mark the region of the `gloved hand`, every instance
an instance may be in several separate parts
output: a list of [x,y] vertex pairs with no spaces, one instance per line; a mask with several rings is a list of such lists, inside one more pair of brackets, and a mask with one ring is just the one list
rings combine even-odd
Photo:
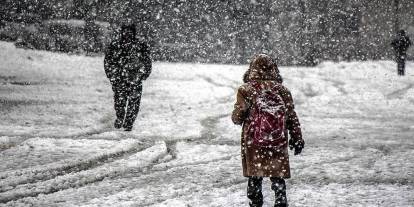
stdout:
[[303,148],[304,148],[304,144],[305,144],[303,140],[298,140],[298,141],[294,143],[292,138],[291,140],[290,138],[289,142],[289,146],[290,150],[293,150],[294,148],[294,155],[297,155],[301,153]]

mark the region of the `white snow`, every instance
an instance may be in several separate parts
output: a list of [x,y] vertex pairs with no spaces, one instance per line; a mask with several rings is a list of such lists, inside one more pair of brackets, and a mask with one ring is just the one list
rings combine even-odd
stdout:
[[[145,83],[141,111],[132,133],[113,129],[114,114],[111,88],[103,71],[102,57],[85,57],[39,51],[17,49],[10,43],[0,42],[0,162],[0,206],[149,206],[153,207],[174,206],[247,206],[246,189],[247,180],[242,176],[240,153],[240,127],[232,124],[230,118],[237,88],[241,83],[241,78],[247,66],[155,62],[153,73]],[[306,147],[300,156],[291,156],[292,178],[287,181],[289,206],[414,206],[414,66],[412,62],[407,63],[407,76],[401,77],[396,76],[396,64],[390,61],[367,61],[363,62],[326,62],[313,68],[299,67],[280,67],[286,86],[291,89],[302,126]],[[264,180],[265,206],[272,206],[273,196],[268,179]]]

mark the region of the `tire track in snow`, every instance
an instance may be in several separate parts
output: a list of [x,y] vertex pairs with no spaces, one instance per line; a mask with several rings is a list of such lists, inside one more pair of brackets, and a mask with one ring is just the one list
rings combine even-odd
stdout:
[[414,84],[408,84],[406,87],[396,90],[386,95],[387,98],[390,99],[395,99],[400,97],[404,95],[408,92],[408,90],[412,89],[414,86]]
[[[63,190],[71,188],[78,188],[83,186],[101,181],[108,178],[112,178],[127,174],[131,174],[135,175],[138,173],[147,171],[148,169],[157,164],[160,159],[166,155],[166,147],[164,141],[163,143],[159,143],[153,146],[140,151],[124,159],[120,159],[103,165],[96,168],[83,171],[69,173],[46,181],[30,184],[18,185],[15,189],[1,193],[0,194],[0,203],[7,203],[28,197],[36,197],[41,194],[47,195]],[[125,168],[125,164],[132,164],[136,166],[128,166],[131,168]],[[114,164],[120,165],[114,167]]]
[[[158,163],[158,164],[153,166],[153,169],[150,170],[148,174],[155,172],[165,172],[171,169],[176,168],[183,168],[193,166],[204,165],[216,162],[222,161],[226,161],[241,155],[237,154],[227,156],[209,160],[203,161],[198,161],[187,163],[179,164],[167,165],[167,163]],[[164,165],[161,164],[166,164]]]
[[235,84],[233,85],[230,85],[224,84],[217,82],[212,78],[207,76],[199,75],[197,76],[209,83],[217,87],[225,87],[233,89],[237,89],[237,87],[233,86],[240,83],[237,83],[239,82],[233,81],[231,82]]
[[332,84],[341,94],[346,95],[349,93],[345,90],[344,86],[345,84],[345,82],[337,80],[335,80],[331,79],[323,78],[321,80],[332,83]]
[[[159,166],[159,165],[152,166],[152,168],[147,171],[143,172],[138,176],[133,173],[124,175],[118,179],[134,178],[137,179],[149,180],[149,182],[154,182],[154,178],[161,176],[167,181],[169,176],[176,178],[179,177],[185,178],[188,172],[188,168],[197,168],[201,165],[207,165],[218,162],[223,161],[228,161],[239,155],[232,155],[210,160],[179,164]],[[147,206],[159,203],[169,199],[172,199],[186,195],[192,195],[195,189],[191,188],[184,188],[169,195],[163,195],[156,199],[151,199],[139,201],[139,204],[134,205],[141,206]],[[244,184],[246,180],[244,177],[241,177],[237,179],[224,180],[223,182],[217,182],[209,183],[207,188],[227,188],[235,185]],[[176,172],[172,174],[168,172],[173,169],[176,169],[184,174],[177,175]],[[119,199],[116,194],[108,196],[114,198],[112,199],[123,201],[123,199]],[[96,203],[92,206],[105,206],[105,204],[101,203]],[[198,186],[201,188],[196,190],[198,192],[202,191],[203,186]],[[124,193],[119,196],[123,197]],[[156,174],[160,172],[162,174]],[[152,178],[148,178],[149,175]],[[130,192],[126,192],[127,195]]]
[[[98,125],[98,127],[92,127],[82,130],[79,131],[79,132],[61,135],[57,135],[55,134],[51,135],[47,134],[38,134],[31,132],[22,134],[4,133],[0,133],[0,137],[15,137],[14,142],[13,140],[13,145],[7,148],[2,146],[1,141],[0,144],[0,151],[5,150],[20,144],[21,143],[29,139],[41,137],[44,137],[56,139],[86,139],[84,138],[93,139],[103,139],[101,138],[93,138],[94,135],[97,135],[109,132],[114,131],[111,120],[110,121],[111,114],[106,114],[102,119]],[[126,137],[125,135],[121,138],[115,138],[111,140],[121,140],[122,138],[126,138],[130,138],[130,136]]]
[[0,136],[0,153],[5,150],[12,148],[16,146],[25,140],[24,138],[16,136]]
[[219,114],[221,115],[211,116],[210,116],[200,121],[201,124],[203,128],[201,131],[201,138],[204,139],[211,140],[217,138],[217,134],[219,133],[217,130],[217,124],[221,118],[230,117],[230,114]]
[[227,141],[212,141],[217,138],[217,123],[219,119],[229,116],[229,114],[221,114],[223,115],[211,116],[210,116],[200,121],[203,128],[201,132],[201,136],[199,137],[189,137],[176,139],[164,140],[166,142],[167,152],[171,157],[171,158],[167,160],[165,160],[169,162],[174,160],[177,159],[177,151],[176,147],[177,143],[181,142],[197,144],[220,145],[237,145],[240,143],[232,141],[225,140]]
[[[200,121],[201,125],[203,128],[201,132],[201,139],[199,140],[208,140],[207,143],[211,144],[211,140],[212,142],[217,136],[220,132],[218,132],[217,127],[219,120],[223,118],[228,117],[230,118],[231,114],[230,113],[226,113],[224,114],[220,114],[213,116],[209,116],[205,118]],[[222,77],[232,82],[234,84],[228,85],[217,82],[213,79],[210,77],[199,75],[199,77],[203,79],[207,82],[217,87],[225,87],[230,88],[236,91],[238,87],[236,86],[240,84],[238,81],[231,80],[223,76]],[[236,94],[231,94],[229,95],[221,98],[217,100],[217,103],[222,104],[228,103],[230,104],[234,99],[234,95]]]
[[70,163],[50,168],[44,168],[36,169],[30,168],[26,170],[19,170],[3,173],[5,174],[0,174],[0,193],[7,191],[14,188],[19,185],[29,184],[41,181],[49,180],[62,175],[74,173],[94,168],[116,160],[120,159],[138,152],[148,147],[148,144],[139,143],[132,146],[128,149],[106,154],[104,154],[87,159],[83,160],[77,160]]

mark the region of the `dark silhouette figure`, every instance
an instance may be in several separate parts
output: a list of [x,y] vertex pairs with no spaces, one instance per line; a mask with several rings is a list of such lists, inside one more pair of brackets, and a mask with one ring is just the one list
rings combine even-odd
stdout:
[[150,52],[147,42],[139,41],[136,36],[136,29],[135,25],[123,25],[121,29],[120,37],[111,42],[105,54],[104,65],[105,72],[111,83],[114,94],[114,106],[116,113],[116,119],[114,125],[115,128],[119,128],[123,127],[126,131],[131,131],[134,123],[139,111],[140,103],[142,92],[142,81],[148,78],[152,69],[152,64],[150,56]]
[[404,30],[400,30],[397,35],[395,39],[393,40],[391,44],[394,49],[396,53],[396,61],[398,65],[397,70],[398,68],[398,75],[402,75],[401,76],[405,75],[405,67],[406,53],[408,49],[411,45],[412,43],[408,36],[406,34]]

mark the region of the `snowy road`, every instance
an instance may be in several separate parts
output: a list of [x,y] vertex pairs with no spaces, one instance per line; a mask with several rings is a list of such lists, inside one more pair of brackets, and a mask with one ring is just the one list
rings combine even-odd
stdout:
[[[149,206],[153,207],[170,206],[174,207],[187,206],[248,206],[245,195],[246,179],[241,176],[241,163],[239,155],[239,127],[231,125],[230,117],[236,89],[246,66],[155,63],[153,74],[145,84],[141,111],[133,132],[125,132],[113,129],[112,92],[103,72],[102,58],[74,56],[46,52],[16,49],[12,44],[0,42],[0,202],[0,206]],[[288,181],[288,200],[292,206],[414,206],[414,78],[414,63],[407,63],[408,76],[397,78],[393,62],[379,61],[377,62],[324,63],[314,68],[281,67],[286,84],[292,91],[303,127],[306,148],[301,156],[291,156],[293,178]],[[269,181],[264,181],[265,206],[271,206],[273,199]]]

